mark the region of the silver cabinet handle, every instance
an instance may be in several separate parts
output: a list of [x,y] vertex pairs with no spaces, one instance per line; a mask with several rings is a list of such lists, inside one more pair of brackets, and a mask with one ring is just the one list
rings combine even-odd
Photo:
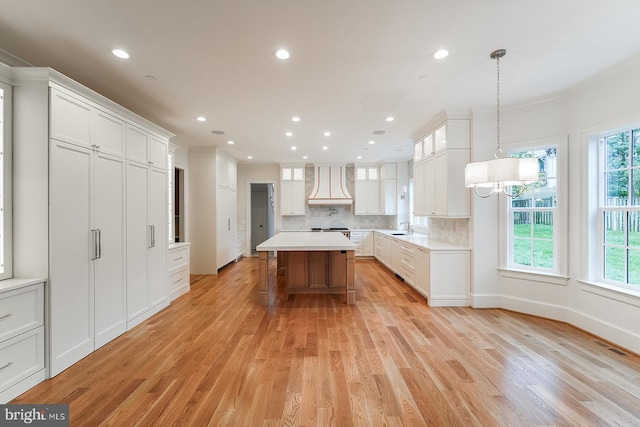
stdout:
[[92,251],[91,260],[94,260],[98,258],[98,243],[97,232],[96,228],[91,230],[92,236]]
[[148,225],[148,248],[152,248],[153,246],[153,225]]
[[3,320],[12,316],[12,313],[8,313],[2,316],[0,316],[0,320]]
[[228,218],[228,231],[230,231],[230,218]]
[[175,262],[180,260],[183,259],[183,256],[179,256],[181,257],[174,258],[173,261]]
[[152,233],[151,248],[155,247],[156,243],[155,242],[155,225],[152,225],[151,227]]
[[97,229],[98,242],[97,247],[98,251],[97,254],[97,258],[100,259],[101,257],[102,252],[101,245],[101,230],[99,229]]
[[13,362],[8,362],[8,363],[1,367],[0,366],[0,371],[5,369],[11,366],[12,364],[13,366]]

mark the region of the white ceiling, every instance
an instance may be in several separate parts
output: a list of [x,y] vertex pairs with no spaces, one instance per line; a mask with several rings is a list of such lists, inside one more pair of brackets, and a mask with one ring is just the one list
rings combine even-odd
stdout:
[[[410,158],[412,150],[411,135],[443,109],[495,108],[496,68],[488,54],[497,48],[507,48],[507,55],[501,62],[501,100],[504,105],[535,101],[559,94],[613,66],[619,65],[640,55],[640,0],[269,0],[0,0],[0,48],[34,65],[52,67],[176,134],[175,142],[184,146],[217,146],[244,162],[249,154],[255,162],[300,162],[305,154],[310,162],[360,162]],[[127,60],[116,59],[109,51],[115,47],[125,48],[132,56]],[[292,52],[289,61],[276,60],[274,51],[283,46]],[[448,58],[438,61],[430,55],[443,46],[451,52]],[[205,124],[194,120],[199,114],[207,117]],[[290,121],[294,114],[303,118],[298,124]],[[225,136],[213,135],[212,130],[224,130]],[[232,147],[225,144],[230,138],[237,143]],[[388,115],[396,117],[394,122],[385,122]],[[331,137],[322,136],[325,130],[331,131]],[[385,135],[371,134],[380,129]]]

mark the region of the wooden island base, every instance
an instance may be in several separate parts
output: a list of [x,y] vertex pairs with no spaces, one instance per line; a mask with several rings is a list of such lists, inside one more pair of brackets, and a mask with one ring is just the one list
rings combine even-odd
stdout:
[[[279,271],[283,271],[285,283],[285,289],[287,293],[306,294],[334,294],[345,293],[347,304],[355,304],[355,280],[354,275],[355,251],[348,250],[316,251],[278,251],[276,277]],[[259,256],[259,304],[268,305],[268,251],[260,251]]]

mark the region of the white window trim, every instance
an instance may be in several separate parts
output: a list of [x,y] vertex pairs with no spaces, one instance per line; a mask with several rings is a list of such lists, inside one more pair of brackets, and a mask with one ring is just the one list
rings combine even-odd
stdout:
[[0,273],[0,280],[12,278],[13,273],[12,238],[12,152],[12,87],[4,82],[0,81],[0,87],[4,90],[3,126],[4,136],[3,134],[4,143],[2,160],[3,158],[3,189],[2,187],[4,205],[3,207],[4,222],[3,239],[1,243],[3,245],[4,261],[4,272]]
[[534,268],[525,270],[520,266],[515,267],[510,264],[511,237],[509,232],[510,218],[509,204],[511,200],[507,195],[499,195],[500,251],[499,269],[503,274],[508,271],[553,277],[563,278],[568,276],[568,253],[567,249],[568,239],[568,135],[564,134],[548,137],[502,144],[503,151],[507,153],[513,150],[525,150],[540,147],[557,146],[557,203],[554,230],[556,241],[554,257],[555,269],[542,269]]

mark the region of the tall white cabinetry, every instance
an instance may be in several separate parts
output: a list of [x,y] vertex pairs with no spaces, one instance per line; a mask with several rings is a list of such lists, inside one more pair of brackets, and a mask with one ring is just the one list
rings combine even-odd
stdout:
[[354,211],[355,215],[377,215],[381,214],[380,197],[380,175],[378,165],[372,166],[363,165],[355,167],[355,202]]
[[282,216],[306,215],[306,196],[305,169],[304,165],[281,165],[280,188],[280,211]]
[[216,179],[217,183],[216,190],[216,226],[216,264],[218,269],[237,259],[237,165],[234,161],[218,153],[216,156]]
[[464,167],[469,161],[469,151],[470,125],[468,116],[463,115],[453,116],[443,112],[425,127],[419,131],[414,139],[414,214],[422,216],[453,217],[470,217],[470,193],[464,184]]
[[[137,284],[129,276],[129,268],[139,259],[129,260],[128,255],[134,253],[130,243],[136,234],[143,234],[143,244],[149,241],[149,222],[161,218],[156,233],[165,233],[158,239],[162,249],[156,257],[147,258],[145,268],[153,273],[146,276],[146,291],[154,301],[166,299],[166,161],[163,157],[171,134],[50,69],[15,69],[14,92],[14,206],[14,276],[46,277],[46,326],[49,357],[48,376],[55,375],[124,332],[131,326],[129,316],[129,292]],[[145,206],[143,232],[139,233],[134,221],[129,222],[133,210],[137,208],[128,192],[137,176],[130,171],[136,152],[129,153],[128,128],[133,125],[138,126],[157,142],[155,148],[146,147],[144,168],[151,169],[150,160],[164,166],[164,174],[153,181],[163,181],[158,194],[148,188],[138,194],[140,200],[153,200],[153,204]],[[159,288],[157,293],[149,292],[151,282]]]
[[[128,156],[127,167],[127,311],[128,329],[130,329],[168,305],[167,270],[167,238],[168,234],[167,203],[167,162],[154,152],[158,149],[158,139],[143,129],[129,125],[127,129],[127,152],[132,151],[136,155]],[[167,156],[167,144],[163,150]]]

